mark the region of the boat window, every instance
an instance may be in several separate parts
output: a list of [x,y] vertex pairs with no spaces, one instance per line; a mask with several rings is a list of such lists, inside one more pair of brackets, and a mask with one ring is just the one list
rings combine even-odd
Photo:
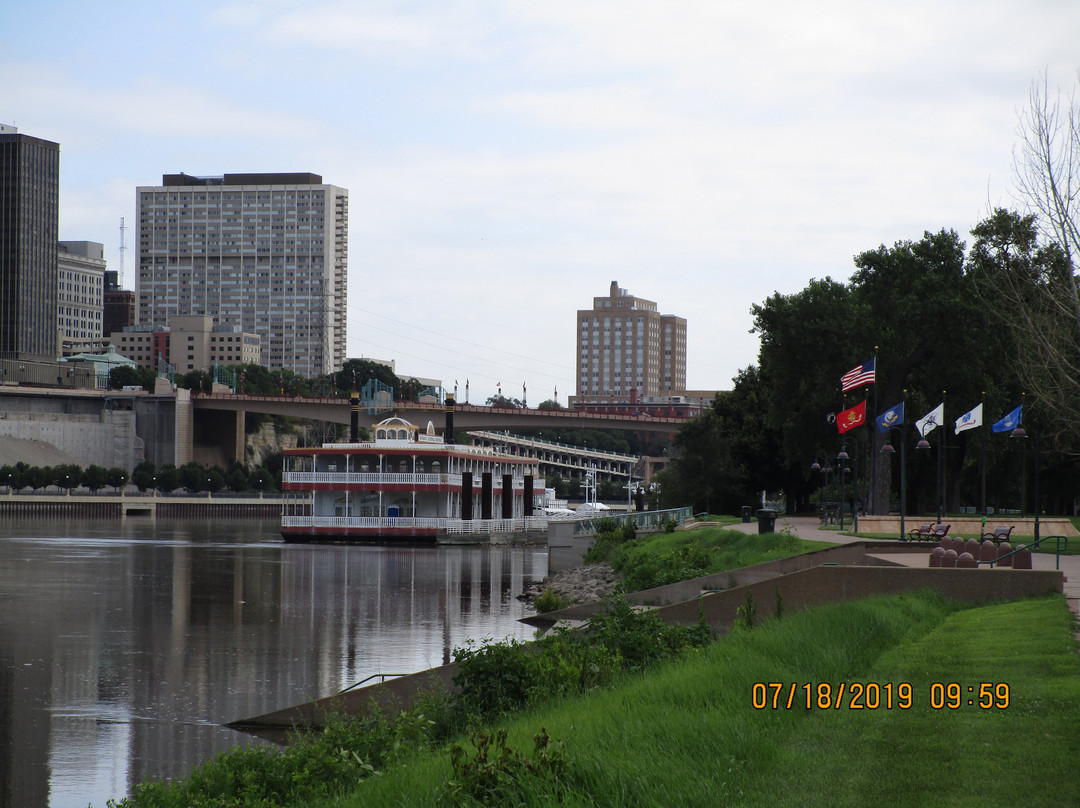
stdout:
[[433,460],[431,464],[431,473],[435,474],[439,474],[441,471],[441,465],[439,460]]
[[386,439],[387,433],[385,429],[379,429],[376,433],[376,440]]
[[408,463],[406,459],[401,459],[399,462],[399,472],[404,474],[408,472]]
[[417,460],[416,465],[416,471],[419,473],[425,473],[425,462],[421,459],[422,460]]

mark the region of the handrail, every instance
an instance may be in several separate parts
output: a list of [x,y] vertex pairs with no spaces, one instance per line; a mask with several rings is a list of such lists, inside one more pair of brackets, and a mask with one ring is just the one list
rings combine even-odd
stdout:
[[1064,549],[1068,551],[1068,537],[1063,535],[1053,535],[1049,536],[1042,536],[1031,544],[1027,545],[1018,545],[1017,548],[1005,554],[990,561],[977,561],[977,564],[989,564],[991,568],[996,564],[1005,559],[1010,558],[1022,550],[1030,551],[1034,548],[1038,548],[1042,542],[1051,539],[1055,539],[1055,569],[1060,570],[1061,541],[1065,541]]
[[364,683],[376,678],[380,678],[381,681],[385,681],[385,677],[402,677],[410,674],[398,673],[377,673],[369,676],[340,691],[338,695],[346,693],[364,684]]

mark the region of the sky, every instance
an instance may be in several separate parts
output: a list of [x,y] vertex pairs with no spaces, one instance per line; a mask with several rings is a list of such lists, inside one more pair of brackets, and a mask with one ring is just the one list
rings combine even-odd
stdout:
[[[111,269],[123,268],[125,288],[134,288],[136,259],[135,189],[171,173],[311,172],[350,191],[348,356],[395,360],[398,374],[441,379],[447,388],[468,383],[473,404],[499,392],[531,404],[575,394],[576,313],[607,293],[611,281],[687,321],[687,387],[730,390],[735,374],[758,360],[751,308],[774,294],[797,294],[813,278],[849,279],[855,254],[949,227],[963,236],[995,206],[1014,206],[1012,167],[1019,117],[1041,76],[1052,93],[1071,94],[1080,68],[1080,4],[1072,0],[783,0],[757,2],[654,0],[500,0],[157,2],[39,0],[0,5],[0,121],[61,145],[60,239],[103,242]],[[120,218],[126,220],[126,251],[120,252]]]

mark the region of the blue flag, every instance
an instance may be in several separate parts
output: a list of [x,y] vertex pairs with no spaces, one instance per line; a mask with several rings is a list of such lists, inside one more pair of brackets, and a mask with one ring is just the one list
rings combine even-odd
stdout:
[[1022,413],[1022,405],[1016,408],[1001,419],[992,426],[992,431],[995,433],[1010,432],[1014,429],[1021,423]]
[[904,402],[900,402],[877,417],[875,421],[879,433],[886,433],[890,427],[901,425],[904,421]]

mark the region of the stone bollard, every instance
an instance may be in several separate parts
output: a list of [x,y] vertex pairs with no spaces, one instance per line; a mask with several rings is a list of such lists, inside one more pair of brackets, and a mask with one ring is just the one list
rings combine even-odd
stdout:
[[[1001,558],[1006,555],[1012,552],[1012,548],[1010,542],[1004,541],[997,546],[997,558]],[[998,566],[1007,567],[1011,567],[1013,563],[1013,557],[1010,557],[1002,561],[998,562]]]
[[929,566],[933,568],[942,566],[942,557],[944,556],[945,550],[940,547],[933,548],[929,555]]
[[944,551],[941,562],[941,567],[946,568],[952,568],[956,567],[957,561],[957,554],[955,550],[951,549],[948,549]]
[[944,536],[939,541],[939,546],[943,551],[947,551],[953,548],[953,541],[952,537]]
[[971,554],[973,558],[978,558],[980,554],[980,542],[976,539],[972,538],[963,543],[963,548],[957,548],[959,552],[967,552]]
[[980,547],[979,558],[980,562],[988,562],[995,561],[997,557],[997,548],[991,540],[988,539],[983,541]]
[[1016,554],[1013,558],[1013,569],[1024,569],[1028,570],[1032,569],[1032,560],[1030,550],[1026,549],[1026,545],[1018,545]]
[[956,566],[959,568],[977,568],[977,563],[973,555],[966,551],[959,555],[956,562]]

